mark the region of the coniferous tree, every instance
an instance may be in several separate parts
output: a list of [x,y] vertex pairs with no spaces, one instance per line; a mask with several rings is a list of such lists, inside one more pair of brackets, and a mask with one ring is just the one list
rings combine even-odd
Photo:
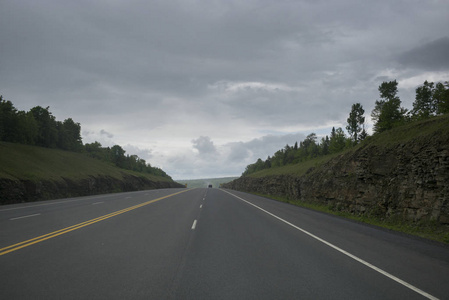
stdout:
[[434,93],[434,83],[432,82],[425,81],[423,85],[417,88],[416,89],[416,95],[415,100],[413,104],[413,108],[411,112],[412,117],[419,119],[423,119],[428,118],[436,114],[437,108],[437,104],[433,95]]
[[329,147],[330,141],[328,136],[327,135],[321,139],[320,148],[320,154],[324,156],[328,154],[329,154]]
[[333,127],[330,140],[329,143],[329,152],[332,153],[337,153],[343,150],[346,146],[346,137],[344,131],[340,127],[335,130],[335,128]]
[[445,114],[449,113],[449,83],[447,80],[444,84],[440,82],[436,84],[433,92],[433,96],[435,100],[437,109],[436,108],[436,113],[439,114]]
[[346,128],[354,143],[355,144],[357,144],[360,139],[359,133],[364,129],[364,124],[365,120],[364,113],[365,112],[361,104],[360,103],[356,103],[352,105],[351,111],[347,120],[348,124]]

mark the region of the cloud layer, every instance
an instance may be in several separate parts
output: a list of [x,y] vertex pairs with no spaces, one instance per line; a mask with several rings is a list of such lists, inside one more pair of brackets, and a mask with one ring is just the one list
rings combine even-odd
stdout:
[[328,134],[332,126],[344,126],[352,103],[361,102],[368,116],[378,96],[377,88],[382,81],[397,79],[399,83],[399,95],[407,108],[414,101],[414,89],[425,80],[440,81],[449,80],[448,50],[449,6],[448,1],[361,1],[351,0],[329,1],[236,1],[55,1],[7,0],[1,2],[0,35],[2,41],[0,57],[0,92],[20,109],[27,110],[36,105],[48,106],[58,119],[71,117],[82,125],[84,142],[98,141],[106,146],[121,144],[131,155],[138,151],[153,165],[161,167],[174,178],[190,178],[240,174],[246,165],[302,138],[309,133]]

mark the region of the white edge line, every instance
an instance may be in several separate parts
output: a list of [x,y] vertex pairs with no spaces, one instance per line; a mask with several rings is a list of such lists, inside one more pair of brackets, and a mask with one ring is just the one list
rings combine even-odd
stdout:
[[195,230],[197,222],[197,220],[194,220],[194,221],[191,228],[193,230]]
[[105,201],[99,201],[101,202],[95,202],[91,204],[94,205],[105,203],[103,202]]
[[256,205],[246,200],[227,191],[223,190],[225,192],[253,206],[264,212],[281,221],[300,231],[321,242],[347,256],[370,268],[391,279],[410,289],[423,296],[429,299],[438,300],[438,298],[416,287],[393,275],[375,266],[352,254],[338,247],[315,235],[291,223]]
[[8,219],[12,221],[13,220],[21,219],[31,217],[37,216],[42,214],[38,213],[36,214],[28,215],[14,218]]

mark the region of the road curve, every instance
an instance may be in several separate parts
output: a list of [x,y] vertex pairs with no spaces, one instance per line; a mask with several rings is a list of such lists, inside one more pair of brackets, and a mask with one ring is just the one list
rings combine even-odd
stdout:
[[449,293],[449,247],[429,242],[245,193],[210,188],[206,189],[172,189],[113,194],[4,206],[0,207],[0,299],[362,299],[445,299]]

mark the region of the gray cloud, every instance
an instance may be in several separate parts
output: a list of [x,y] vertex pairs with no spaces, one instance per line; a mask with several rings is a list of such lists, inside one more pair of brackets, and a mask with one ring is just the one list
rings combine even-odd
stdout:
[[242,142],[235,142],[227,145],[229,148],[230,152],[228,155],[227,160],[233,162],[238,162],[245,161],[249,158],[253,158],[251,156],[251,152],[248,148],[246,144]]
[[199,138],[192,140],[193,147],[198,150],[198,151],[200,155],[207,155],[207,156],[216,154],[217,150],[210,138],[211,137],[205,136],[200,136]]
[[278,150],[282,149],[285,145],[289,144],[291,147],[295,142],[304,141],[305,135],[301,133],[294,133],[296,134],[276,135],[268,135],[257,138],[247,142],[230,143],[223,146],[230,149],[230,153],[227,158],[228,162],[233,162],[237,163],[243,161],[248,161],[253,162],[260,158],[264,160],[269,156],[271,156]]
[[152,155],[153,150],[151,149],[142,149],[133,145],[128,144],[123,146],[123,150],[124,148],[126,152],[126,155],[137,155],[139,158],[147,160],[146,161],[146,163],[151,163],[150,159],[153,157],[153,153]]
[[101,135],[106,136],[106,137],[111,139],[112,137],[113,139],[114,135],[110,133],[103,129],[100,131],[100,133]]
[[416,68],[425,70],[430,71],[434,71],[449,70],[449,37],[444,37],[414,48],[399,55],[397,59],[399,63],[400,63],[406,67]]
[[[448,80],[447,61],[440,56],[447,48],[447,37],[449,3],[442,1],[415,1],[409,2],[384,0],[367,2],[350,0],[328,1],[221,0],[217,1],[106,1],[7,0],[1,2],[0,35],[1,39],[0,66],[1,94],[12,101],[22,111],[37,105],[49,107],[57,119],[71,118],[82,124],[84,142],[98,141],[107,146],[113,143],[151,150],[144,158],[154,165],[166,168],[169,174],[183,174],[184,178],[216,173],[231,175],[240,174],[246,165],[259,157],[263,159],[289,142],[282,138],[293,132],[313,132],[344,124],[352,103],[361,102],[368,116],[378,96],[377,88],[382,81],[397,79],[402,102],[411,105],[414,89],[426,79],[437,81]],[[199,154],[213,159],[203,160]]]
[[[174,155],[170,155],[164,159],[164,167],[174,178],[178,179],[199,178],[203,176],[206,178],[215,176],[222,177],[238,175],[242,173],[247,165],[254,162],[259,158],[265,160],[268,156],[272,156],[276,151],[282,148],[287,144],[292,145],[296,142],[302,141],[306,136],[301,133],[293,133],[291,134],[280,135],[270,134],[245,142],[231,142],[220,145],[216,145],[210,137],[202,136],[192,141],[193,147],[198,150],[198,153],[187,150]],[[153,155],[152,159],[158,159],[157,155]]]

